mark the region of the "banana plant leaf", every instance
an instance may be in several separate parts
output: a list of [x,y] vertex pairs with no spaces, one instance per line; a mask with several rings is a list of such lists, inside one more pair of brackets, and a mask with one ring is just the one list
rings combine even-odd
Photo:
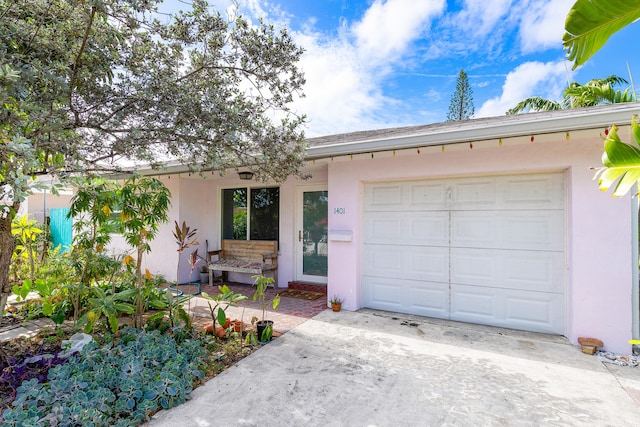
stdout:
[[614,125],[610,129],[604,144],[605,151],[602,156],[603,167],[598,169],[594,177],[598,179],[599,188],[603,191],[607,191],[614,185],[613,197],[619,197],[623,196],[629,192],[633,185],[640,181],[640,126],[637,121],[637,116],[634,115],[631,122],[632,133],[636,141],[636,145],[627,144],[621,140],[618,134],[618,127]]
[[625,0],[577,0],[569,12],[565,24],[565,33],[563,37],[563,46],[568,51],[567,56],[570,61],[575,61],[573,69],[584,63],[600,49],[614,33],[640,18],[640,2]]

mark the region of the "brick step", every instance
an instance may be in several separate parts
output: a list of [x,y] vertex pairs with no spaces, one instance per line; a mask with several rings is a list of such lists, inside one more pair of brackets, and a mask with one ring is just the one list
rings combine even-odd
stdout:
[[324,293],[326,296],[327,292],[327,284],[316,283],[312,283],[299,281],[289,281],[288,284],[288,288],[293,289],[308,291]]

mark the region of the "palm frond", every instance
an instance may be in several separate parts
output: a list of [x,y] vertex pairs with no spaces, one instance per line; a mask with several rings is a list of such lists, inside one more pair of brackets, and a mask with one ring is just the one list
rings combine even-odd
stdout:
[[522,112],[533,111],[548,111],[559,110],[563,108],[558,102],[550,100],[545,99],[541,97],[531,97],[525,99],[521,101],[515,106],[511,109],[507,111],[506,115],[512,115],[517,114]]
[[607,42],[611,35],[640,18],[640,3],[636,1],[622,0],[577,0],[569,12],[565,24],[565,33],[563,37],[563,45],[567,52],[568,59],[574,62],[573,69],[582,64],[592,56]]
[[610,85],[627,84],[628,82],[627,80],[619,76],[615,75],[611,75],[605,78],[593,79],[585,83],[585,86],[601,86]]

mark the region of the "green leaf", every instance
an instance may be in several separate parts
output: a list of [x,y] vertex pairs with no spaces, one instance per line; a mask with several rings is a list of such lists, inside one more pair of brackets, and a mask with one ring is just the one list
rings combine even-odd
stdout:
[[[614,185],[613,197],[620,197],[628,193],[631,188],[640,180],[640,149],[635,145],[631,145],[623,142],[618,135],[618,128],[614,125],[610,129],[604,144],[604,152],[602,158],[604,167],[599,169],[593,177],[598,179],[599,188],[603,191],[607,191]],[[640,134],[637,130],[638,126],[635,115],[632,120],[632,128],[635,128],[632,133],[636,139],[636,143],[640,143]]]
[[563,45],[567,52],[568,60],[575,61],[573,69],[585,62],[603,46],[613,34],[640,18],[640,3],[627,0],[577,0],[569,12],[565,24],[565,33],[563,37]]
[[109,324],[112,332],[115,333],[117,332],[118,328],[118,320],[116,316],[109,316],[108,319]]
[[226,320],[226,314],[224,310],[220,307],[218,310],[217,318],[218,322],[221,326],[225,324]]
[[273,329],[271,325],[267,325],[262,332],[260,339],[261,342],[265,342],[270,341],[273,335]]
[[53,313],[53,307],[51,303],[48,299],[46,299],[42,301],[42,313],[46,316],[51,316]]
[[55,324],[62,324],[66,318],[64,311],[58,311],[50,316],[52,320]]

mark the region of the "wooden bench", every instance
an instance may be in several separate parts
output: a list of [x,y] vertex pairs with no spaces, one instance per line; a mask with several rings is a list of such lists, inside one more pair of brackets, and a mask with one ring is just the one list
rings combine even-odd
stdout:
[[[209,284],[213,286],[214,276],[214,271],[221,271],[223,275],[223,281],[228,280],[228,272],[248,273],[261,275],[267,272],[272,272],[272,276],[275,281],[274,286],[277,286],[278,245],[278,241],[246,240],[222,240],[221,249],[207,252],[207,262],[209,273]],[[217,260],[212,258],[217,256]]]

